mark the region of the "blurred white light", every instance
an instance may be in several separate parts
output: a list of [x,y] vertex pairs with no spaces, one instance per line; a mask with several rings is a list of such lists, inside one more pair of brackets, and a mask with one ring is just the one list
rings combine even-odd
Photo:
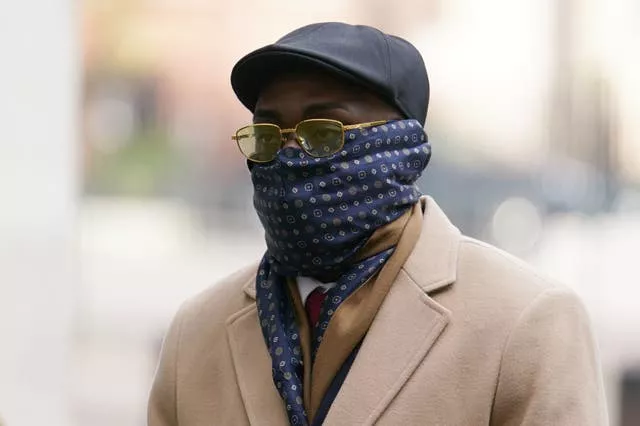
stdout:
[[466,141],[465,150],[467,156],[475,155],[467,148],[471,144],[474,151],[524,169],[531,168],[544,162],[544,150],[547,95],[549,91],[549,48],[552,31],[551,8],[554,4],[548,0],[517,2],[502,0],[491,0],[480,2],[468,0],[442,2],[443,18],[439,25],[421,27],[420,32],[410,37],[424,55],[433,89],[430,104],[429,121],[447,129],[448,141]]
[[633,214],[637,215],[640,211],[640,191],[630,189],[626,189],[621,191],[621,192],[617,197],[614,204],[616,212],[622,215],[628,215]]
[[534,204],[525,198],[514,197],[506,200],[498,206],[494,214],[491,226],[491,231],[493,239],[499,246],[508,251],[516,254],[525,252],[533,247],[540,237],[542,230],[542,219],[538,210]]

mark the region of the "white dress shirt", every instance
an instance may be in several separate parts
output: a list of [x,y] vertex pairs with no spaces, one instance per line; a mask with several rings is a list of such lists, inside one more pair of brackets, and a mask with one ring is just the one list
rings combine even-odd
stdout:
[[323,283],[311,277],[307,277],[299,276],[297,279],[297,284],[298,288],[303,304],[305,304],[308,297],[317,287],[322,287],[324,292],[326,292],[335,286],[337,284],[335,282],[327,283]]

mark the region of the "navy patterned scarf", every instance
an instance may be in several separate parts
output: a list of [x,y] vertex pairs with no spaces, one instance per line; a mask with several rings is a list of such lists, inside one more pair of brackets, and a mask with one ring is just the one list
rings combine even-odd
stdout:
[[370,128],[347,131],[344,150],[327,158],[312,158],[298,148],[284,147],[273,162],[252,165],[251,174],[254,187],[254,206],[265,231],[267,250],[260,264],[256,281],[258,315],[264,338],[272,359],[272,372],[275,385],[284,401],[291,425],[307,425],[308,421],[303,402],[303,375],[300,336],[292,302],[287,292],[286,277],[307,276],[316,277],[337,276],[336,286],[329,291],[313,335],[312,354],[314,358],[331,317],[341,303],[379,270],[393,253],[392,248],[355,263],[354,258],[375,230],[399,218],[416,203],[421,195],[415,183],[429,162],[431,151],[425,132],[416,120],[401,120]]

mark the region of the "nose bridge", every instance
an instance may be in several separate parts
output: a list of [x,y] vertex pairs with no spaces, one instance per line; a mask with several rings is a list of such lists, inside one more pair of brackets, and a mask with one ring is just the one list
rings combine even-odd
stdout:
[[284,132],[283,133],[283,147],[292,147],[299,148],[299,147],[294,129],[288,129],[286,129],[290,131]]

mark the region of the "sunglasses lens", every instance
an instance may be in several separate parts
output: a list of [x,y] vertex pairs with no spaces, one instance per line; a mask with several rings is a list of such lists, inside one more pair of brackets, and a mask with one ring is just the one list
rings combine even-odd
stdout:
[[325,157],[336,153],[343,147],[344,141],[344,136],[343,127],[341,123],[329,120],[312,120],[301,122],[296,129],[296,133],[304,150],[311,155],[317,157]]
[[249,160],[257,162],[267,162],[273,160],[282,143],[280,130],[277,126],[271,125],[259,124],[245,127],[239,130],[236,134],[236,139],[240,150]]

